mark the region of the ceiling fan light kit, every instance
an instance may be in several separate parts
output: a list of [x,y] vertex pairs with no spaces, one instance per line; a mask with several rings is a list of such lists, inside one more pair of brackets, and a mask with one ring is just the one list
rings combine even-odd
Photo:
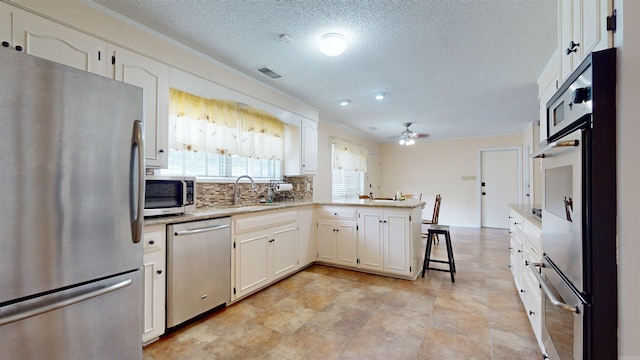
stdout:
[[413,123],[409,122],[407,122],[402,125],[405,126],[405,130],[401,132],[400,138],[398,143],[401,145],[406,146],[410,146],[415,144],[415,138],[429,136],[424,134],[419,134],[409,129],[409,126]]

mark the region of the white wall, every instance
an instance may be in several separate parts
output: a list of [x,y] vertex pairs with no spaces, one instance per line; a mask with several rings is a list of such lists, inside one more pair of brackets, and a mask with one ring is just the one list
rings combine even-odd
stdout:
[[616,0],[615,5],[618,16],[618,29],[614,36],[615,45],[618,49],[618,86],[617,111],[618,129],[617,144],[618,148],[617,175],[619,269],[618,289],[619,303],[619,317],[620,355],[622,359],[640,359],[640,309],[638,305],[640,297],[640,281],[638,277],[640,270],[640,242],[638,238],[638,208],[640,204],[640,191],[637,184],[640,177],[640,162],[637,158],[640,154],[640,116],[638,112],[638,105],[640,77],[640,42],[638,38],[640,31],[640,0]]
[[478,150],[482,148],[488,148],[514,146],[521,146],[523,137],[521,133],[516,135],[470,138],[441,141],[419,141],[413,146],[401,146],[396,143],[383,144],[382,149],[382,196],[392,196],[398,191],[405,193],[422,193],[427,205],[423,211],[423,219],[431,219],[435,194],[441,194],[442,198],[440,214],[440,222],[449,225],[475,227],[479,218],[478,209],[478,179],[463,180],[462,177],[477,177],[478,171]]
[[380,145],[365,138],[321,120],[318,127],[318,175],[315,176],[313,184],[314,188],[314,201],[331,201],[331,137],[338,137],[349,140],[355,144],[366,147],[371,152],[380,153]]

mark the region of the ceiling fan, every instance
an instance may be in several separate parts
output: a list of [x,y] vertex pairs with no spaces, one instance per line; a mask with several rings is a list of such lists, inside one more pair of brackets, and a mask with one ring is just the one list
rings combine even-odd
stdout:
[[417,138],[421,138],[428,137],[428,134],[420,134],[413,131],[408,128],[412,125],[412,122],[406,122],[402,124],[405,126],[405,130],[401,132],[399,143],[401,145],[409,146],[415,144],[415,139]]

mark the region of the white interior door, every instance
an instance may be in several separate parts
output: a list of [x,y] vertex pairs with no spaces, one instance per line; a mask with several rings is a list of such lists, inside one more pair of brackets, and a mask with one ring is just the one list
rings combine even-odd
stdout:
[[480,150],[480,167],[481,171],[480,182],[480,214],[482,227],[503,228],[509,228],[508,219],[509,210],[507,205],[510,203],[519,203],[521,198],[521,175],[520,149],[511,147],[509,148],[504,148]]

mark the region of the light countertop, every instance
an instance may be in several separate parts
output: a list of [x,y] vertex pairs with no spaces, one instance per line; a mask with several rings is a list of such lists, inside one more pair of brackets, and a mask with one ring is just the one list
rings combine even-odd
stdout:
[[195,212],[181,215],[171,215],[145,218],[144,225],[166,224],[170,224],[232,216],[242,214],[282,209],[305,206],[314,205],[351,206],[360,206],[390,208],[408,208],[423,207],[426,202],[409,200],[401,201],[386,201],[363,199],[365,200],[337,201],[315,202],[279,202],[268,204],[250,204],[244,205],[202,209]]

